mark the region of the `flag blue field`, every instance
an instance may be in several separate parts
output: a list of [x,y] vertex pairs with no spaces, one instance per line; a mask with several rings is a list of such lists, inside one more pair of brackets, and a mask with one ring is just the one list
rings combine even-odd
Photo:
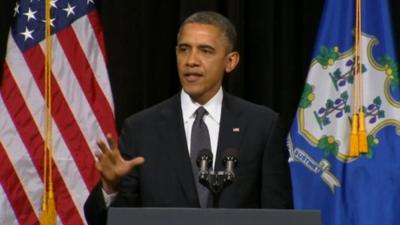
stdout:
[[294,196],[294,205],[296,209],[321,209],[323,225],[384,225],[400,224],[399,202],[400,201],[400,102],[398,70],[388,4],[388,0],[363,0],[361,10],[362,25],[361,45],[361,58],[363,66],[363,97],[362,106],[364,110],[368,147],[368,153],[353,157],[349,155],[349,142],[351,134],[351,121],[353,110],[355,23],[355,0],[326,0],[309,72],[297,112],[288,137],[288,141]]

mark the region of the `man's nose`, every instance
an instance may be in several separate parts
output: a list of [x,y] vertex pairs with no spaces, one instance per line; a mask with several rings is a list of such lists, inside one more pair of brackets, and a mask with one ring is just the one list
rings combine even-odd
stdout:
[[186,65],[191,67],[196,66],[198,66],[200,63],[198,55],[198,52],[195,50],[192,51],[191,50],[187,57],[186,64]]

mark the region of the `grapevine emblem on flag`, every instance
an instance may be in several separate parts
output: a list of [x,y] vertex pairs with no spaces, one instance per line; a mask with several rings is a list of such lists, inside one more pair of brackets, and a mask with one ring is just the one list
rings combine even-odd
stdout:
[[373,150],[380,143],[377,134],[388,126],[396,126],[396,134],[399,134],[400,118],[400,105],[398,93],[399,82],[397,65],[391,57],[387,56],[375,59],[372,53],[374,48],[380,41],[375,37],[363,33],[362,38],[363,63],[362,70],[364,77],[363,110],[365,114],[365,123],[367,134],[368,153],[355,157],[349,155],[349,138],[351,130],[351,119],[352,91],[354,80],[354,59],[353,48],[341,53],[338,47],[320,46],[320,52],[311,64],[308,79],[301,98],[297,114],[298,132],[309,144],[319,151],[323,152],[323,158],[319,161],[300,148],[294,148],[289,135],[290,160],[300,162],[312,172],[319,175],[334,193],[336,187],[340,187],[340,182],[330,171],[331,163],[325,159],[329,156],[333,156],[342,163],[351,163],[361,157],[371,158],[380,153]]

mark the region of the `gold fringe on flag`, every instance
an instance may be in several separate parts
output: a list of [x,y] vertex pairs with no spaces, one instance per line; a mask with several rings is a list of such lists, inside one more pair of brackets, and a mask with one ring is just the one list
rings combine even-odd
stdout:
[[365,126],[365,115],[363,111],[361,110],[359,114],[359,123],[358,130],[359,148],[359,152],[363,154],[369,153],[368,152],[368,147],[366,131]]
[[350,146],[349,156],[354,157],[358,157],[359,155],[359,145],[358,126],[358,115],[354,113],[352,117],[352,125],[350,141]]
[[56,209],[54,192],[53,187],[53,174],[52,170],[53,152],[52,129],[52,117],[51,113],[52,105],[51,75],[52,57],[51,20],[50,21],[51,13],[51,0],[45,0],[45,40],[46,46],[45,65],[45,83],[44,87],[45,97],[45,104],[44,108],[45,114],[45,126],[44,161],[44,177],[43,199],[42,206],[42,212],[40,224],[43,225],[56,225]]

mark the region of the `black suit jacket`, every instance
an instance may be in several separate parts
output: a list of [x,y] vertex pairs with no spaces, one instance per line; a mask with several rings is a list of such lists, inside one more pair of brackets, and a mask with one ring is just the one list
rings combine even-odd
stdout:
[[[171,98],[157,105],[131,116],[125,121],[120,140],[120,149],[124,157],[129,159],[140,155],[145,158],[145,163],[123,179],[120,185],[120,192],[111,206],[136,207],[199,207],[196,189],[186,141],[179,93]],[[223,170],[222,161],[223,151],[228,148],[238,149],[238,164],[235,170],[237,179],[221,193],[219,204],[221,208],[292,208],[292,196],[287,151],[285,147],[285,137],[279,124],[277,114],[268,108],[254,104],[224,93],[220,124],[220,128],[215,168],[217,170]],[[106,208],[99,184],[91,193],[85,204],[85,215],[90,225],[105,224],[106,216]]]

